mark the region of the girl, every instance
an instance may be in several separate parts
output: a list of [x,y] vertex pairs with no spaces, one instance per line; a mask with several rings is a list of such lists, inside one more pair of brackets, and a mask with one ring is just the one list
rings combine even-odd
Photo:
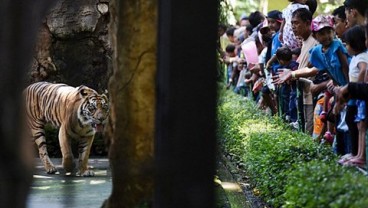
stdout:
[[[313,19],[311,26],[312,31],[314,36],[319,43],[318,45],[311,50],[310,59],[310,63],[316,68],[320,71],[322,70],[327,72],[333,81],[330,82],[330,85],[337,85],[341,86],[346,84],[348,81],[348,56],[346,48],[343,45],[341,41],[334,38],[334,33],[332,17],[329,16],[320,15]],[[325,94],[324,101],[323,110],[320,115],[321,120],[325,122],[328,120],[325,118],[327,114],[329,106],[329,101],[332,95],[332,94],[327,91]],[[331,135],[332,127],[328,129],[325,135],[325,139],[332,141]],[[343,138],[336,138],[337,143],[343,143]],[[336,121],[335,125],[339,123]]]
[[[349,66],[349,78],[350,82],[367,82],[366,77],[366,71],[368,68],[368,53],[365,51],[367,50],[365,42],[366,39],[365,34],[364,27],[357,25],[348,30],[345,35],[346,46],[349,54],[353,57]],[[366,115],[365,108],[365,101],[361,100],[356,100],[357,112],[355,116],[355,122],[357,122],[358,131],[357,154],[354,156],[346,157],[342,158],[339,162],[347,166],[364,166],[366,157],[365,152],[365,141],[366,127],[367,123],[365,120]]]

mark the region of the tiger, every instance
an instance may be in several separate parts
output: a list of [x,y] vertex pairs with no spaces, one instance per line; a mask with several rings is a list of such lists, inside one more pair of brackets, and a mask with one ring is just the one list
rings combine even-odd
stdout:
[[101,132],[107,121],[109,113],[109,102],[106,94],[99,94],[94,90],[85,86],[74,87],[61,83],[55,84],[47,82],[37,82],[26,87],[23,93],[25,100],[25,106],[26,120],[32,137],[38,148],[38,152],[45,169],[48,174],[54,174],[58,172],[54,165],[50,159],[47,149],[44,126],[49,122],[54,126],[59,128],[58,138],[62,155],[62,166],[67,173],[73,172],[75,164],[71,146],[71,140],[74,139],[78,141],[78,151],[79,155],[76,176],[94,176],[94,172],[88,168],[88,161],[91,148],[96,132]]

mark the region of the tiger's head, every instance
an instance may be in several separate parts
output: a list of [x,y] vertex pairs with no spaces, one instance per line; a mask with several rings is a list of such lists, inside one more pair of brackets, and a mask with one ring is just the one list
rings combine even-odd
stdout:
[[78,91],[83,100],[80,107],[78,114],[78,118],[83,125],[91,125],[93,129],[97,132],[101,132],[107,120],[109,113],[109,102],[107,96],[104,94],[99,94],[94,90],[85,86],[79,86]]

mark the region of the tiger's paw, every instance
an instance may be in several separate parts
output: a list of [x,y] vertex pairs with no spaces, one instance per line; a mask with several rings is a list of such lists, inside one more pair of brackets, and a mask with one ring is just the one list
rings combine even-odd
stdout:
[[91,177],[95,176],[94,172],[91,170],[86,170],[82,172],[80,171],[78,171],[76,175],[79,176],[87,177]]
[[54,174],[58,172],[56,168],[53,166],[51,166],[47,168],[46,169],[47,174]]

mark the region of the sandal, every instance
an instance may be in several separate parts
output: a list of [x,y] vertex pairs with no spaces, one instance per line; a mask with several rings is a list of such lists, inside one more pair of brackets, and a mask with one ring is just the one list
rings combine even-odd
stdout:
[[366,162],[365,160],[358,159],[352,158],[354,159],[351,159],[343,163],[343,166],[352,167],[352,166],[359,167],[364,167]]
[[352,159],[353,159],[354,156],[350,153],[343,155],[338,161],[339,164],[342,165],[344,164],[342,163],[344,163]]

